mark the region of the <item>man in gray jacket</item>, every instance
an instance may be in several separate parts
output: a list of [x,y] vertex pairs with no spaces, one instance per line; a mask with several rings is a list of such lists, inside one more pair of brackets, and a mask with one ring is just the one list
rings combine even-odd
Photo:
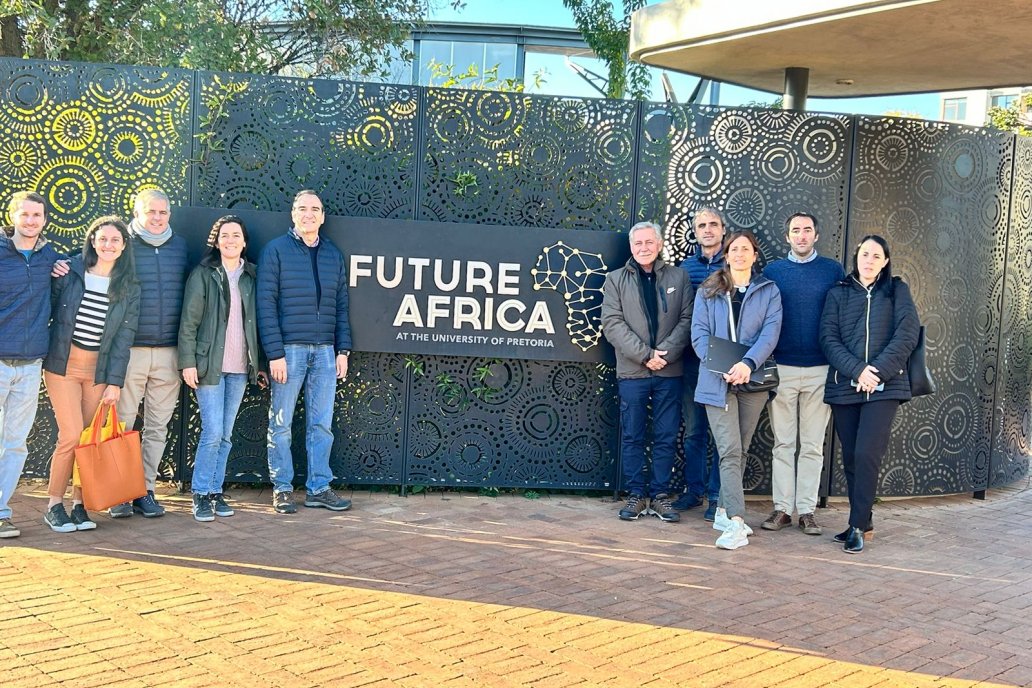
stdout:
[[[643,514],[654,514],[664,521],[678,521],[680,517],[669,499],[677,436],[681,418],[682,392],[682,354],[689,341],[694,290],[686,272],[666,263],[660,258],[663,242],[660,228],[652,222],[640,222],[630,229],[629,235],[632,257],[625,266],[607,274],[604,289],[601,320],[604,336],[615,348],[621,420],[621,456],[624,484],[630,498],[618,516],[623,520],[635,520]],[[652,411],[653,436],[651,482],[645,476],[645,433],[650,406]]]

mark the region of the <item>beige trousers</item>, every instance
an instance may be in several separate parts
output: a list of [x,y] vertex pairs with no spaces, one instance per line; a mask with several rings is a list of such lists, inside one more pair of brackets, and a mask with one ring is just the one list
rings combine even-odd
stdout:
[[770,401],[769,414],[775,442],[772,451],[772,491],[775,508],[791,515],[795,512],[801,515],[815,512],[824,458],[823,449],[831,408],[823,402],[828,366],[797,367],[778,364],[779,380],[777,395]]
[[177,347],[132,347],[126,379],[118,405],[118,413],[128,429],[134,426],[141,402],[143,403],[143,426],[141,434],[141,444],[147,490],[153,490],[160,463],[165,453],[168,427],[178,401],[181,381],[178,369]]

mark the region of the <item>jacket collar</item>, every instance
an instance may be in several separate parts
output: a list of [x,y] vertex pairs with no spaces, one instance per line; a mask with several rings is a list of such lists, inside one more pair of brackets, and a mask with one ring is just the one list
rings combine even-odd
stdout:
[[[3,237],[3,238],[13,251],[19,251],[13,240],[13,236],[14,230],[13,226],[5,226],[1,228]],[[41,233],[38,236],[32,252],[38,252],[44,248],[50,241]]]
[[[625,268],[632,272],[637,273],[640,267],[636,260],[631,256],[625,265]],[[663,269],[666,265],[662,258],[657,258],[653,265],[653,272],[656,273]]]

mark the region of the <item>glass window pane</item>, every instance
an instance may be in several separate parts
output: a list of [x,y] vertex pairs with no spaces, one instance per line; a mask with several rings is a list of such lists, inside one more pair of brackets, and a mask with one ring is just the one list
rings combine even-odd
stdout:
[[514,78],[516,74],[516,45],[503,43],[486,43],[485,48],[484,70],[489,69],[497,65],[498,67],[498,78],[500,82],[506,79]]
[[425,40],[420,41],[419,70],[419,79],[418,83],[421,85],[432,85],[429,67],[430,62],[433,61],[445,65],[451,64],[451,58],[452,46],[451,42],[439,41],[430,41]]
[[453,58],[454,74],[464,74],[471,65],[475,66],[478,73],[482,74],[483,70],[484,56],[484,43],[473,43],[453,42]]

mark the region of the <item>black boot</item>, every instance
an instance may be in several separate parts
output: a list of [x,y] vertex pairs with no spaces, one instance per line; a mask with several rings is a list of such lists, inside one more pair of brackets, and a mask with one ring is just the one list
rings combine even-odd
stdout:
[[864,545],[864,532],[859,528],[850,528],[848,534],[844,543],[843,550],[848,553],[859,553],[863,551]]

